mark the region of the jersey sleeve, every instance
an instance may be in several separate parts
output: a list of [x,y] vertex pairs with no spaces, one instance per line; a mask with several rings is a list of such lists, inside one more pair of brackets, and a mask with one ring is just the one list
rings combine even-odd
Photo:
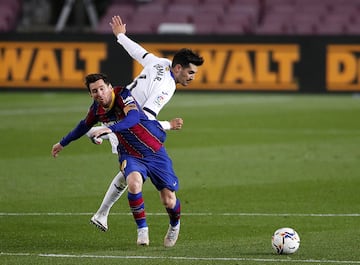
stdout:
[[157,57],[151,53],[150,53],[137,43],[133,41],[129,38],[123,33],[119,33],[117,36],[117,41],[120,45],[124,46],[123,47],[131,57],[137,61],[143,66],[144,66],[150,62],[157,59],[159,57]]
[[114,132],[120,132],[120,131],[128,129],[140,122],[140,116],[139,112],[138,107],[135,100],[128,89],[123,89],[119,96],[117,96],[116,100],[116,104],[123,109],[124,114],[125,112],[125,117],[121,120],[108,127],[109,128]]
[[81,120],[75,128],[71,131],[64,137],[61,139],[60,144],[64,147],[74,140],[76,140],[82,136],[91,129],[91,127],[97,123],[97,120],[94,114],[94,109],[95,105],[93,104],[90,108],[85,119]]
[[164,130],[171,130],[171,125],[169,121],[159,121],[160,124]]
[[85,121],[86,120],[81,120],[75,128],[71,131],[64,137],[62,139],[60,142],[60,144],[64,147],[68,145],[71,142],[79,138],[87,132],[91,127],[88,127]]

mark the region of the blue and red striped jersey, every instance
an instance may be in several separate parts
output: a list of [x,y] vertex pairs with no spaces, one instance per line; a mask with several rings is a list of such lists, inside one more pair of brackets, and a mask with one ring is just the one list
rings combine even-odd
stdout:
[[106,109],[97,102],[95,100],[90,107],[87,116],[66,136],[61,140],[60,144],[64,146],[85,134],[91,127],[100,122],[109,127],[116,135],[119,141],[118,150],[118,154],[127,154],[138,157],[144,157],[157,151],[162,147],[166,137],[166,133],[160,124],[157,120],[149,120],[146,115],[132,96],[130,91],[127,89],[119,87],[114,87],[114,101],[110,109]]

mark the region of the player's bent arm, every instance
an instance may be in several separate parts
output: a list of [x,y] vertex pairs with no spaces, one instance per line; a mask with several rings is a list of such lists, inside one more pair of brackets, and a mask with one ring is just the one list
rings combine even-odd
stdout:
[[169,121],[159,121],[160,124],[164,130],[171,130],[171,125]]
[[183,122],[182,118],[175,118],[169,121],[159,121],[164,130],[180,130],[182,128]]
[[128,111],[124,119],[108,127],[112,132],[117,132],[128,129],[140,122],[140,120],[139,111],[135,108]]
[[[156,120],[156,113],[155,113],[150,110],[146,108],[144,109],[143,110],[147,117],[151,120]],[[169,121],[163,120],[165,121],[159,121],[158,119],[158,121],[164,130],[169,130],[173,129],[171,127],[171,122]]]

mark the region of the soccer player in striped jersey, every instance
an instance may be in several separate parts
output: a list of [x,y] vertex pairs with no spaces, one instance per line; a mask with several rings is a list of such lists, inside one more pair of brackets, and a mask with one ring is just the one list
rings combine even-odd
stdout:
[[[149,52],[126,36],[126,24],[124,24],[119,16],[114,16],[110,24],[119,44],[126,50],[131,57],[137,61],[144,67],[142,71],[128,87],[132,94],[150,120],[155,120],[160,111],[173,95],[176,89],[176,84],[180,84],[186,86],[194,79],[198,69],[204,62],[203,58],[189,49],[180,49],[174,56],[172,61],[166,58],[160,58]],[[113,179],[108,189],[98,210],[91,218],[91,223],[95,225],[104,232],[108,230],[108,216],[111,208],[118,199],[120,198],[127,188],[127,184],[121,170]],[[180,118],[176,118],[169,121],[159,121],[164,130],[180,130],[184,121]],[[113,153],[117,153],[116,149],[118,144],[117,138],[112,133],[101,137],[110,140],[112,147]],[[89,131],[88,135],[90,138],[96,127]]]
[[178,179],[174,172],[171,159],[169,157],[163,145],[166,137],[166,133],[158,121],[154,119],[150,120],[132,96],[130,90],[120,87],[113,88],[106,75],[98,73],[86,76],[86,85],[90,94],[94,101],[89,110],[86,117],[78,123],[78,125],[57,143],[52,146],[52,154],[55,158],[63,148],[75,140],[86,134],[94,125],[100,122],[106,125],[93,131],[93,137],[99,137],[104,134],[114,133],[119,141],[118,149],[120,167],[125,177],[128,184],[128,202],[137,226],[138,235],[137,242],[138,245],[149,245],[148,226],[146,220],[145,208],[142,193],[143,182],[149,178],[159,192],[161,200],[167,211],[169,216],[169,226],[168,231],[164,239],[164,247],[172,247],[176,242],[178,237],[180,226],[180,203],[175,194],[178,189]]

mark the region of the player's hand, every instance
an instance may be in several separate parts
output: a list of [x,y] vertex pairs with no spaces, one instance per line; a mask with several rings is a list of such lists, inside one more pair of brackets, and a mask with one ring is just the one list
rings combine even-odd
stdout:
[[175,118],[171,120],[170,123],[170,129],[173,130],[180,130],[182,127],[183,123],[183,119],[181,118]]
[[118,34],[123,33],[125,34],[126,32],[126,24],[123,24],[120,16],[113,16],[112,19],[113,20],[109,23],[115,36],[117,37]]
[[59,152],[64,148],[60,143],[55,143],[57,144],[54,144],[52,148],[52,152],[51,152],[53,157],[55,158],[57,157]]
[[102,127],[94,131],[91,137],[94,138],[99,138],[103,135],[105,135],[113,132],[112,131],[112,130],[106,127]]

